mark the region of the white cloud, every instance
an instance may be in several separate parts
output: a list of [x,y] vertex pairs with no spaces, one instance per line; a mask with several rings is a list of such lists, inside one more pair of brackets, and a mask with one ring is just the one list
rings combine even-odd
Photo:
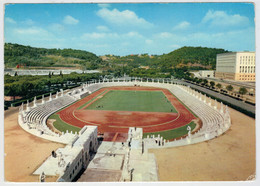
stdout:
[[120,41],[130,39],[136,39],[145,38],[142,35],[137,32],[135,32],[131,31],[133,32],[123,33],[125,34],[111,33],[107,33],[103,32],[103,33],[94,32],[90,33],[84,33],[81,37],[82,39],[91,40],[95,40],[102,39],[102,41],[107,40],[115,40],[115,38],[117,42]]
[[23,23],[28,25],[32,25],[36,22],[32,21],[34,20],[28,19],[24,21],[23,22]]
[[248,25],[249,21],[249,20],[247,17],[239,15],[240,14],[236,14],[230,15],[223,11],[219,11],[209,10],[202,20],[202,23],[208,23],[213,26],[243,26]]
[[102,8],[106,8],[110,7],[110,4],[102,3],[97,5]]
[[174,35],[172,33],[166,32],[161,32],[163,33],[159,33],[158,36],[158,37],[163,39],[168,38],[170,38]]
[[36,39],[45,39],[47,40],[53,38],[54,36],[53,34],[42,28],[38,27],[30,27],[28,28],[18,28],[14,29],[14,33],[17,34],[18,37],[28,37]]
[[180,23],[173,28],[173,30],[182,30],[188,28],[190,25],[190,23],[186,21],[184,21]]
[[122,35],[125,37],[129,37],[142,38],[143,36],[137,32],[132,32],[134,31],[130,32],[129,32],[125,34]]
[[170,45],[170,47],[176,49],[176,48],[180,48],[180,45],[174,44],[175,45]]
[[60,24],[56,23],[54,23],[50,25],[49,28],[53,31],[64,31],[64,26]]
[[102,39],[106,38],[105,39],[117,38],[120,36],[116,33],[100,33],[95,32],[91,33],[87,33],[83,34],[81,38],[84,39],[88,40],[97,39]]
[[143,27],[145,28],[153,26],[153,24],[147,21],[143,18],[138,17],[135,13],[135,12],[128,10],[120,11],[116,9],[110,10],[106,8],[105,8],[98,10],[97,15],[99,16],[106,21],[113,24],[124,26],[134,26]]
[[96,27],[98,31],[104,32],[108,32],[110,30],[105,26],[100,25]]
[[64,17],[63,22],[65,24],[75,25],[80,21],[76,19],[69,15],[68,15]]
[[147,44],[152,44],[153,42],[154,41],[150,39],[146,39],[145,42]]
[[7,23],[16,24],[16,21],[9,17],[6,17],[5,20]]

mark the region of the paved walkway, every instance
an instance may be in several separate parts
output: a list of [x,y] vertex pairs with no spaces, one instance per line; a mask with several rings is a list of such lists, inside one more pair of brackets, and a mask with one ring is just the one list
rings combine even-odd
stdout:
[[213,91],[206,88],[202,87],[186,82],[179,80],[178,80],[175,82],[181,83],[186,85],[190,85],[189,86],[198,90],[200,90],[204,92],[217,98],[219,98],[232,104],[238,107],[242,108],[255,114],[255,106],[251,105],[241,101],[239,101],[235,99]]

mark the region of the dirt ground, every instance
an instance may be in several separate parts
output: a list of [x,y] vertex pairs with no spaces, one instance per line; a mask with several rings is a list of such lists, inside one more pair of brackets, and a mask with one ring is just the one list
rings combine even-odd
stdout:
[[207,142],[181,147],[169,148],[163,150],[159,149],[152,149],[148,151],[155,154],[157,160],[159,176],[159,181],[243,181],[254,177],[256,169],[256,163],[255,132],[255,120],[233,109],[229,108],[230,113],[231,115],[232,123],[231,127],[225,134]]
[[[32,174],[43,162],[51,153],[51,151],[64,146],[63,144],[60,144],[41,139],[28,133],[21,128],[18,124],[17,120],[18,120],[18,108],[11,108],[5,112],[4,127],[4,151],[5,155],[4,168],[5,172],[4,173],[5,181],[14,182],[39,182],[39,176],[33,176]],[[57,177],[47,177],[46,180],[51,181],[56,181]]]

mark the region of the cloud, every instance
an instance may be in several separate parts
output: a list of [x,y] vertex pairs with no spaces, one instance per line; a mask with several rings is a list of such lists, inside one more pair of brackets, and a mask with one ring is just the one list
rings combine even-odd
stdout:
[[137,32],[131,31],[133,32],[129,32],[127,33],[122,35],[122,36],[127,37],[132,37],[139,38],[143,38],[143,36]]
[[115,33],[100,33],[96,32],[88,33],[84,33],[81,37],[82,39],[89,40],[93,40],[93,38],[96,42],[98,39],[102,39],[102,41],[107,40],[116,40],[118,42],[123,40],[132,39],[138,39],[143,38],[143,36],[137,32],[132,32],[134,31],[126,33],[121,34]]
[[180,23],[173,28],[173,30],[182,30],[188,28],[190,25],[190,23],[186,21],[184,21]]
[[80,21],[76,19],[69,15],[68,15],[64,17],[63,22],[65,24],[75,25]]
[[28,25],[32,25],[36,22],[32,21],[34,20],[28,19],[24,21],[23,22],[23,23]]
[[49,28],[53,31],[64,31],[64,29],[65,29],[63,25],[56,23],[54,23],[50,25]]
[[138,17],[135,13],[135,12],[128,10],[120,11],[116,9],[110,10],[106,8],[102,8],[104,9],[100,9],[97,13],[97,15],[106,21],[113,24],[121,26],[132,26],[143,27],[145,28],[153,26],[153,24],[147,21],[143,18]]
[[161,32],[163,33],[159,33],[158,36],[160,38],[165,39],[170,38],[174,35],[172,33],[166,32]]
[[26,37],[33,38],[37,40],[38,39],[45,39],[47,40],[53,38],[54,36],[53,34],[42,28],[38,27],[30,27],[28,28],[17,28],[13,30],[14,32],[17,36],[18,37]]
[[7,23],[16,24],[16,21],[9,17],[6,17],[5,20]]
[[108,32],[110,30],[105,26],[99,25],[101,26],[98,26],[96,27],[98,31],[104,32]]
[[106,8],[110,7],[110,4],[102,3],[103,4],[98,4],[98,6],[102,8]]
[[145,42],[147,44],[152,44],[153,42],[154,41],[150,39],[146,39]]
[[84,33],[81,37],[82,39],[89,40],[104,39],[104,38],[106,39],[117,38],[120,36],[116,33],[101,33],[94,32],[90,33]]
[[202,23],[208,23],[212,26],[244,26],[249,24],[249,20],[247,17],[239,15],[240,14],[234,14],[232,15],[228,14],[224,11],[219,11],[209,10],[202,20]]
[[180,48],[180,45],[174,44],[172,45],[170,45],[170,47],[176,49],[176,48]]

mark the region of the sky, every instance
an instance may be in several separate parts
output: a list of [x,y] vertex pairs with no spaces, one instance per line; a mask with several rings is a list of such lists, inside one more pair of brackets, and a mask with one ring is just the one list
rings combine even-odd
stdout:
[[254,5],[250,3],[165,3],[99,4],[11,4],[5,5],[4,28],[4,41],[7,43],[15,43],[34,47],[53,48],[68,48],[84,50],[100,55],[111,54],[118,55],[141,54],[146,53],[159,55],[164,53],[168,53],[184,46],[196,46],[217,48],[221,48],[231,51],[255,51],[255,18]]

